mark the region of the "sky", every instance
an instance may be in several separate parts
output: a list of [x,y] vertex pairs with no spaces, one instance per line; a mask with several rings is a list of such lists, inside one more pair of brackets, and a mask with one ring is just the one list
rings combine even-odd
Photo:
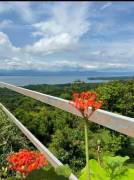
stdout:
[[116,71],[120,72],[127,71],[134,71],[134,2],[118,2],[106,1],[96,2],[90,1],[81,2],[83,1],[74,2],[69,1],[55,2],[27,1],[3,2],[1,0],[0,5],[0,70],[37,70],[54,72],[57,71],[104,71],[102,72]]

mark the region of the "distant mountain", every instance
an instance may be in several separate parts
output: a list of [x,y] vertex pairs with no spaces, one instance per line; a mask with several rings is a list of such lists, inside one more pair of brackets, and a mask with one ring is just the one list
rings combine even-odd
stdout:
[[90,77],[97,77],[102,76],[100,77],[104,76],[102,77],[111,76],[134,76],[134,72],[118,72],[116,71],[117,72],[108,71],[110,72],[106,71],[108,72],[104,71],[106,72],[98,71],[63,71],[53,72],[47,71],[49,72],[44,71],[30,70],[0,70],[0,76],[36,76],[57,75],[71,76],[74,75],[84,75]]

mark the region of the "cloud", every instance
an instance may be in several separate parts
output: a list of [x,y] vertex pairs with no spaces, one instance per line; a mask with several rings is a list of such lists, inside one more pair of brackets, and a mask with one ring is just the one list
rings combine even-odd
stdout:
[[53,53],[58,51],[69,50],[71,49],[70,44],[71,46],[75,44],[76,40],[72,38],[69,34],[65,33],[61,33],[63,34],[56,35],[49,38],[43,38],[36,42],[31,46],[30,45],[25,48],[27,52],[35,54],[37,53],[48,54]]
[[55,60],[56,61],[51,61],[51,64],[49,60],[43,61],[39,60],[37,61],[34,59],[28,60],[22,57],[21,58],[17,57],[0,57],[0,69],[13,70],[33,70],[50,71],[50,72],[57,71],[62,71],[66,69],[67,70],[72,71],[74,70],[78,71],[85,70],[92,70],[96,69],[96,66],[92,65],[89,63],[85,63],[79,62],[76,60],[72,61],[66,60],[59,61]]
[[35,21],[36,20],[36,16],[35,16],[33,11],[31,7],[31,3],[29,2],[23,2],[19,3],[21,2],[16,2],[15,4],[15,8],[17,12],[25,22],[27,22],[31,23]]
[[[126,38],[123,33],[130,35],[133,31],[132,22],[128,22],[124,20],[119,23],[120,17],[117,16],[119,7],[112,11],[113,5],[109,9],[111,11],[99,11],[107,8],[112,5],[108,3],[102,5],[96,6],[98,11],[92,15],[93,11],[92,9],[95,5],[91,6],[89,2],[61,2],[52,4],[48,2],[46,10],[50,12],[43,12],[44,3],[39,5],[36,15],[36,7],[33,7],[30,2],[16,2],[4,4],[4,6],[0,1],[0,14],[6,14],[3,20],[0,21],[0,29],[5,32],[0,32],[0,69],[28,69],[49,71],[70,70],[84,71],[97,70],[113,71],[116,70],[134,70],[134,63],[133,59],[134,55],[134,38]],[[28,29],[32,36],[32,41],[27,41],[25,46],[15,47],[14,43],[19,36],[15,36],[15,32],[19,31],[20,35],[19,41],[26,38],[26,32]],[[16,14],[24,21],[19,21],[19,25],[15,22],[16,18],[12,23],[9,16],[7,15],[12,13],[11,12]],[[12,28],[9,34],[8,27],[11,25],[18,28]],[[25,27],[23,26],[24,22],[27,22]],[[23,31],[22,26],[27,28]],[[43,17],[38,18],[39,14]],[[40,7],[42,11],[39,13]],[[123,38],[118,38],[122,35]],[[10,39],[12,36],[13,42]]]
[[[81,49],[77,49],[72,53],[77,53],[78,57],[75,56],[70,58],[61,58],[60,55],[57,61],[57,58],[52,58],[51,54],[46,56],[47,55],[39,56],[41,55],[36,56],[27,52],[27,48],[20,48],[13,46],[13,45],[8,37],[5,33],[1,32],[0,33],[0,69],[11,69],[9,70],[17,69],[21,69],[26,70],[30,69],[37,70],[51,71],[68,70],[72,71],[73,70],[81,71],[82,70],[88,71],[93,70],[99,70],[99,71],[103,70],[107,71],[112,70],[134,70],[134,65],[133,61],[134,53],[134,40],[132,40],[121,42],[101,42],[96,44],[96,43],[92,44],[92,46],[88,47],[78,47]],[[48,47],[51,49],[47,49],[47,52],[51,51],[55,51],[55,44],[53,44],[56,40],[50,39],[49,40],[49,45],[42,44],[42,45],[44,49],[44,46]],[[61,42],[67,43],[67,45],[70,40],[66,35],[59,40],[59,38],[57,39],[56,46],[59,43],[61,46]],[[40,41],[39,46],[41,46],[41,42]],[[69,54],[70,51],[66,53]],[[41,49],[41,47],[38,48]],[[53,45],[53,50],[52,48]]]
[[20,49],[13,46],[8,37],[5,33],[1,32],[0,33],[0,54],[5,55],[10,54],[10,52],[15,53],[17,53]]
[[36,30],[37,31],[33,32],[33,36],[40,36],[39,40],[33,44],[27,47],[27,50],[34,53],[42,53],[46,54],[51,52],[52,53],[57,51],[68,50],[68,48],[74,48],[74,44],[79,41],[80,38],[89,31],[90,27],[90,24],[88,20],[88,12],[90,3],[84,2],[75,2],[61,3],[61,2],[53,6],[52,6],[50,10],[52,13],[52,15],[50,19],[46,21],[38,22],[40,23],[33,24],[33,26]]
[[10,20],[10,19],[7,19],[0,21],[0,29],[2,29],[10,27],[12,24],[13,26],[13,21]]
[[98,70],[106,70],[104,71],[113,70],[123,70],[130,71],[128,70],[134,71],[134,59],[133,61],[134,53],[134,40],[130,40],[124,41],[123,40],[120,42],[116,41],[112,42],[101,42],[95,43],[87,49],[82,49],[80,57],[83,57],[83,61],[85,64],[90,62],[90,63],[98,68]]
[[112,2],[107,2],[107,3],[103,5],[100,9],[101,10],[103,10],[111,6],[112,4]]
[[34,14],[31,7],[31,3],[29,2],[6,2],[6,5],[5,2],[0,2],[0,13],[5,13],[16,12],[20,17],[20,18],[26,22],[34,22],[35,18]]
[[[13,45],[7,35],[8,34],[6,34],[2,32],[0,32],[0,69],[17,69],[22,67],[23,69],[23,64],[27,65],[27,59],[29,59],[28,55],[24,52],[22,48],[16,47]],[[25,67],[26,69],[26,66]]]

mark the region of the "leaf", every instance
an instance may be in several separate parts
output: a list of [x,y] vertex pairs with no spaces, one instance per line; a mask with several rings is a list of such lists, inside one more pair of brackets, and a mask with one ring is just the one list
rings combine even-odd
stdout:
[[69,177],[71,173],[71,170],[68,165],[62,165],[57,168],[55,169],[57,170],[55,170],[58,175],[62,175],[66,177]]
[[104,163],[108,166],[112,168],[113,167],[120,166],[124,164],[124,162],[128,160],[130,158],[127,156],[124,157],[118,156],[113,157],[109,156],[104,156],[103,159]]
[[123,176],[117,179],[118,180],[133,180],[134,178],[134,169],[128,169]]
[[[96,160],[92,159],[93,160],[89,160],[90,173],[91,177],[92,180],[108,180],[108,177],[106,171],[100,166]],[[85,180],[86,178],[86,167],[81,171],[81,175],[79,179],[80,180]]]
[[127,156],[123,157],[119,156],[112,157],[110,156],[106,156],[103,158],[104,162],[104,167],[108,174],[109,174],[109,178],[112,179],[117,180],[121,180],[119,179],[126,177],[124,176],[128,176],[127,172],[128,170],[127,166],[124,166],[124,162],[128,160],[130,158]]

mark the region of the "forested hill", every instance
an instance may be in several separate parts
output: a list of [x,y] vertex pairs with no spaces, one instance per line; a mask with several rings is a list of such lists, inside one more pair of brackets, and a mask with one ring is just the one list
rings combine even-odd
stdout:
[[[85,165],[84,142],[84,136],[82,119],[79,118],[71,114],[48,105],[46,105],[33,99],[16,93],[6,89],[0,89],[0,102],[4,104],[30,131],[45,145],[65,164],[69,164],[71,168],[79,173],[79,170]],[[26,88],[66,99],[72,99],[72,92],[80,92],[86,90],[95,90],[99,94],[99,98],[104,102],[102,109],[103,109],[125,115],[127,116],[134,117],[134,79],[126,81],[114,81],[107,83],[99,84],[81,83],[77,83],[61,85],[32,85],[26,86]],[[134,139],[130,138],[108,129],[102,127],[93,123],[89,123],[89,131],[90,143],[89,147],[90,151],[90,158],[96,158],[97,156],[96,151],[98,139],[101,143],[101,151],[103,154],[116,155],[118,154],[123,155],[127,155],[131,157],[131,161],[134,163],[133,159],[134,155]]]

